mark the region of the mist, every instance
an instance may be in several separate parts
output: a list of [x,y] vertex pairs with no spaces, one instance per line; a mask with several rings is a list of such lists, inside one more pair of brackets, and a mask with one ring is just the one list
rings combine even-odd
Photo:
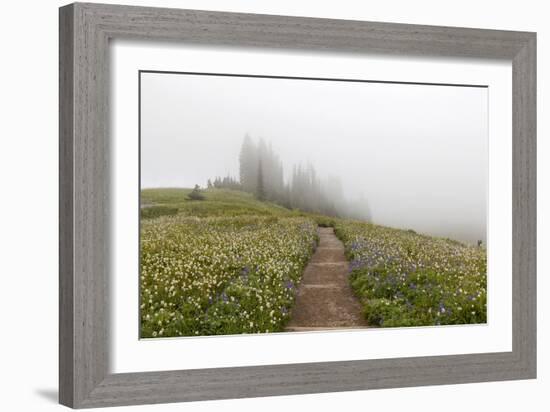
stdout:
[[343,197],[348,205],[358,205],[350,213],[367,217],[375,223],[468,242],[486,241],[486,209],[488,154],[488,133],[487,92],[486,88],[260,78],[148,73],[141,73],[141,187],[204,187],[218,176],[240,178],[240,155],[246,134],[255,142],[264,141],[281,161],[284,183],[292,182],[294,166],[312,167],[324,187],[337,180],[341,186],[341,195],[327,188],[328,195]]

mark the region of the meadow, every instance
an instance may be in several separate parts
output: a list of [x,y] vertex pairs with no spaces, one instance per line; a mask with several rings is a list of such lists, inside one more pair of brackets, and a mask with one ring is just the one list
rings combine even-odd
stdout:
[[349,276],[352,288],[363,304],[364,314],[369,325],[389,327],[486,323],[487,280],[486,275],[486,248],[466,245],[453,240],[420,235],[410,230],[400,230],[359,222],[340,221],[335,224],[336,235],[344,242],[347,256],[350,261]]
[[140,290],[141,338],[276,332],[283,331],[289,318],[303,271],[317,245],[317,226],[333,226],[337,236],[343,241],[349,263],[349,282],[363,308],[363,313],[369,325],[385,327],[486,323],[486,249],[446,239],[425,236],[411,231],[388,228],[355,220],[342,219],[288,209],[275,204],[259,200],[249,193],[235,190],[213,188],[202,191],[205,199],[198,201],[189,200],[190,189],[146,189],[141,192]]
[[171,206],[161,205],[143,208],[141,228],[141,276],[140,281],[141,337],[211,335],[281,331],[288,318],[295,291],[303,270],[316,246],[316,224],[310,219],[293,215],[273,205],[264,205],[247,194],[215,189],[207,193],[208,200],[193,203],[185,200],[186,191],[162,190],[142,193],[146,203],[150,194],[156,201],[168,202]]

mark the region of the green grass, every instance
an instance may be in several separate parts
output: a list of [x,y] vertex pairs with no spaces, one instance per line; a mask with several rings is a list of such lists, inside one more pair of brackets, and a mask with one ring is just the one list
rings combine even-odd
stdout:
[[241,216],[245,215],[268,216],[298,216],[303,215],[296,211],[292,211],[276,204],[257,200],[252,194],[240,191],[225,189],[207,189],[202,191],[206,200],[189,200],[187,196],[191,191],[191,189],[170,188],[162,189],[144,189],[141,193],[141,203],[148,206],[142,208],[142,217],[149,217],[143,215],[148,213],[147,208],[162,208],[177,209],[177,214],[188,216],[206,217],[221,216]]
[[351,263],[349,276],[351,287],[362,302],[364,314],[370,325],[390,327],[468,324],[487,323],[486,296],[487,283],[486,270],[487,264],[486,249],[468,245],[452,240],[422,235],[410,230],[400,230],[361,222],[340,220],[335,227],[337,236],[344,242],[347,256]]
[[368,223],[291,210],[273,203],[259,201],[253,195],[240,191],[214,188],[201,191],[205,200],[189,200],[190,188],[142,189],[141,271],[142,337],[251,333],[283,330],[294,299],[295,287],[300,281],[302,272],[315,247],[315,226],[334,227],[336,235],[343,241],[350,264],[349,283],[363,305],[363,314],[370,325],[386,327],[486,323],[486,249],[466,245],[456,241],[418,234],[412,230],[398,230]]
[[165,206],[149,206],[141,209],[141,219],[149,219],[156,218],[162,216],[167,216],[176,215],[178,212],[178,208]]
[[142,191],[141,228],[140,296],[141,338],[276,332],[284,330],[294,299],[296,286],[300,281],[303,270],[310,258],[317,242],[316,221],[297,211],[292,211],[272,203],[258,201],[249,193],[226,189],[203,189],[204,200],[189,200],[188,195],[192,189],[147,189]]

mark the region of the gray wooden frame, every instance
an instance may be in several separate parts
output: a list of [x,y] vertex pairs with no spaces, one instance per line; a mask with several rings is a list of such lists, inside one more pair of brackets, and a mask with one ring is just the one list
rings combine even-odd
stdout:
[[[76,3],[60,8],[60,218],[59,397],[62,404],[76,408],[280,395],[536,378],[536,33],[334,20],[324,19]],[[512,352],[387,359],[119,374],[109,374],[108,319],[108,178],[109,174],[108,95],[109,40],[114,38],[175,41],[206,45],[216,44],[303,50],[325,50],[360,53],[382,53],[507,59],[513,66],[513,347]]]

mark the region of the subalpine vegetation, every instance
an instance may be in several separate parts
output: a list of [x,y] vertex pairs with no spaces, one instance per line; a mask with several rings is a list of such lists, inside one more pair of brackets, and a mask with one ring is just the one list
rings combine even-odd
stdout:
[[363,303],[365,317],[370,325],[387,327],[398,326],[414,326],[485,323],[487,318],[486,310],[487,288],[486,270],[487,264],[485,248],[467,245],[452,240],[421,235],[411,231],[394,229],[356,221],[336,220],[335,224],[336,234],[344,243],[350,263],[349,270],[349,277],[352,288]]
[[372,224],[367,205],[351,204],[343,198],[342,184],[336,179],[322,181],[312,166],[295,165],[287,177],[283,169],[283,164],[273,149],[262,140],[255,142],[248,135],[243,142],[239,157],[240,168],[239,179],[230,176],[210,178],[205,187],[141,190],[140,273],[141,336],[145,338],[250,333],[281,332],[288,321],[302,274],[317,245],[317,226],[333,226],[336,235],[344,244],[349,263],[348,278],[351,286],[362,305],[365,318],[370,326],[385,327],[485,323],[487,319],[486,249],[480,245],[468,245],[452,240],[422,235],[410,230],[395,229]]
[[253,194],[257,199],[274,203],[290,209],[298,209],[302,211],[333,216],[354,218],[369,221],[371,217],[368,203],[365,198],[359,197],[353,200],[345,198],[342,185],[340,179],[334,176],[323,180],[318,175],[312,164],[304,165],[300,164],[292,165],[291,171],[286,178],[283,162],[271,146],[262,139],[255,141],[251,136],[246,135],[242,143],[239,156],[239,180],[231,176],[217,177],[208,180],[207,188],[220,188],[238,190]]

